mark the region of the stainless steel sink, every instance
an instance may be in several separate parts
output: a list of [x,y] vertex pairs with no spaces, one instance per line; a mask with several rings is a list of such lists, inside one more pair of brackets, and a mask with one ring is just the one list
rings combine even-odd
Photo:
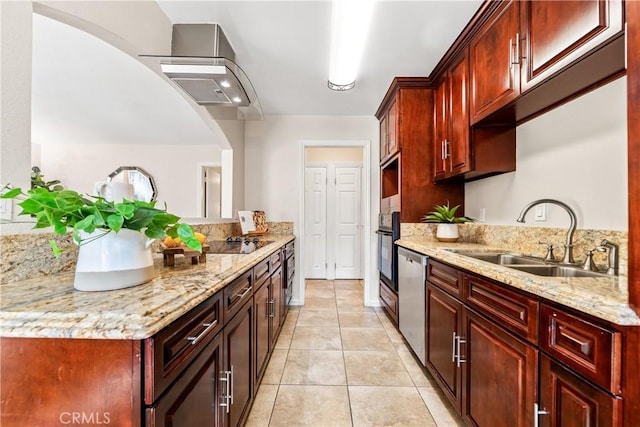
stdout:
[[544,260],[535,257],[506,253],[490,253],[468,252],[460,252],[457,254],[496,264],[508,266],[515,265],[545,265]]
[[511,265],[508,267],[521,271],[541,276],[556,277],[612,277],[605,274],[587,270],[583,270],[578,267],[555,265]]
[[610,277],[606,274],[582,269],[577,266],[567,265],[560,265],[546,262],[540,258],[530,256],[508,253],[472,252],[458,252],[457,254],[487,262],[500,265],[539,276],[556,277]]

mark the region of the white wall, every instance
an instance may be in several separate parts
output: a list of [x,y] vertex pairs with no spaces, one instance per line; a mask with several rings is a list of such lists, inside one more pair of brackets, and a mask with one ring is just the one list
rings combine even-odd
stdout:
[[99,144],[43,144],[38,147],[42,158],[33,158],[32,164],[40,166],[46,180],[60,179],[64,187],[80,192],[92,193],[94,182],[105,180],[108,174],[121,166],[137,166],[143,169],[153,177],[158,190],[158,207],[163,207],[166,201],[169,212],[182,217],[199,217],[197,193],[200,182],[200,171],[198,163],[212,163],[219,164],[221,160],[221,148],[215,145],[172,145],[153,146],[146,144],[135,145]]
[[[302,141],[371,141],[370,158],[370,167],[371,183],[370,190],[371,204],[370,217],[371,229],[367,230],[371,244],[363,250],[368,250],[371,261],[364,277],[377,278],[377,240],[374,233],[377,223],[377,215],[379,210],[379,127],[377,119],[373,116],[266,116],[264,121],[246,122],[245,133],[245,205],[247,210],[264,210],[269,221],[294,221],[294,235],[301,236],[299,212],[300,198],[303,193],[303,183],[301,179],[303,169],[302,158]],[[365,300],[367,304],[376,305],[378,300],[378,291],[377,280],[370,280],[369,286],[365,285]],[[293,290],[294,301],[300,303],[302,281]],[[296,271],[303,272],[299,255],[296,259]],[[297,244],[297,252],[302,246]],[[303,277],[300,273],[298,280]]]
[[29,186],[29,177],[30,167],[29,162],[31,125],[30,121],[31,111],[31,57],[32,31],[32,8],[30,2],[12,2],[0,1],[0,187],[8,183],[22,187]]
[[[486,209],[486,223],[497,225],[519,225],[515,220],[524,206],[535,199],[546,198],[558,199],[570,205],[576,212],[578,219],[578,228],[626,231],[628,223],[626,76],[533,120],[517,127],[517,168],[515,172],[484,179],[466,184],[465,211],[468,216],[478,218],[481,207]],[[547,206],[547,222],[535,222],[533,212],[528,214],[526,225],[540,227],[566,227],[569,222],[567,214],[560,208]]]
[[[298,224],[299,199],[302,189],[300,178],[300,153],[302,140],[372,140],[371,163],[372,176],[371,196],[374,206],[375,216],[379,210],[379,175],[378,148],[379,132],[377,119],[373,116],[266,116],[264,121],[247,121],[245,129],[245,207],[249,210],[264,210],[269,221],[293,221]],[[372,224],[378,224],[376,219]]]
[[356,147],[305,147],[305,162],[312,162],[351,161],[360,162],[363,158],[363,152],[362,148]]

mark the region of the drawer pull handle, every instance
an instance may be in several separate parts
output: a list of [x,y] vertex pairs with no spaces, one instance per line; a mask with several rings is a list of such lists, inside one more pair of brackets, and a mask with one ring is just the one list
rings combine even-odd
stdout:
[[589,343],[582,340],[578,337],[574,336],[568,328],[561,326],[559,328],[560,335],[576,345],[580,348],[580,350],[584,355],[589,356],[590,352],[590,347]]
[[190,341],[191,345],[196,345],[198,341],[208,333],[211,329],[215,327],[218,323],[217,319],[212,322],[208,323],[203,323],[202,325],[205,329],[201,331],[198,335],[194,336],[187,337],[185,340]]
[[250,286],[241,291],[240,293],[234,295],[234,299],[236,300],[244,298],[251,290],[253,288]]

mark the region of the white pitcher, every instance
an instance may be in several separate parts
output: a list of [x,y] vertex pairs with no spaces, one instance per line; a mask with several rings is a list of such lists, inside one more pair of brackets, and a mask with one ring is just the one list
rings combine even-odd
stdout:
[[124,199],[133,200],[134,196],[133,185],[127,183],[108,181],[100,181],[95,183],[94,188],[94,194],[103,198],[107,201],[120,202]]
[[106,231],[98,229],[94,233],[88,234],[81,231],[80,235],[83,242],[80,244],[74,283],[74,288],[82,291],[97,291],[118,289],[135,286],[151,280],[155,276],[151,246],[155,239],[149,239],[141,232],[122,228],[118,233],[112,231],[101,237]]

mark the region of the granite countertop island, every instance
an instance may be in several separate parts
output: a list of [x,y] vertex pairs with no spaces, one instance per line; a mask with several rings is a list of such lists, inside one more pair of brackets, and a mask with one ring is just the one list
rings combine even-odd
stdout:
[[505,249],[486,245],[467,243],[445,243],[427,240],[419,236],[403,237],[395,243],[401,246],[410,249],[449,264],[500,282],[560,304],[567,306],[601,319],[620,325],[640,325],[640,317],[628,306],[628,294],[620,290],[628,287],[620,285],[627,280],[626,276],[597,278],[553,277],[539,276],[519,271],[505,266],[494,264],[458,254],[457,252],[472,251],[503,251]]
[[207,262],[195,265],[185,262],[172,267],[164,267],[161,254],[154,255],[157,276],[150,282],[131,288],[102,292],[82,292],[73,289],[74,273],[52,275],[46,278],[30,279],[0,285],[0,337],[46,338],[133,339],[144,339],[150,337],[223,288],[241,274],[294,239],[294,235],[267,235],[260,238],[274,242],[248,254],[221,255],[207,254]]

